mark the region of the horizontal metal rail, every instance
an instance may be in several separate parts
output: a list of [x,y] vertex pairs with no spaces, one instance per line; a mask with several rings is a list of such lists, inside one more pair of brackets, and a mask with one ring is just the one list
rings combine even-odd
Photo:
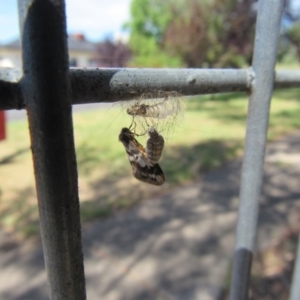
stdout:
[[[81,69],[70,69],[69,73],[71,85],[71,96],[72,104],[113,102],[133,99],[142,95],[143,93],[156,90],[173,91],[177,91],[184,95],[195,95],[228,92],[250,92],[253,81],[255,78],[252,68],[246,69],[129,69],[131,68],[119,69],[112,68],[106,69],[100,69],[96,68],[86,69]],[[0,68],[0,110],[19,109],[26,107],[18,88],[18,82],[22,82],[22,70],[13,68]],[[277,70],[275,77],[274,88],[277,89],[281,88],[300,87],[300,71],[282,70]]]

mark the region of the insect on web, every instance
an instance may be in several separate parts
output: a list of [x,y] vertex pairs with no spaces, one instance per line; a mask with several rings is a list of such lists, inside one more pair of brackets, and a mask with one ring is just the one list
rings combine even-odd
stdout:
[[182,95],[177,92],[156,91],[152,92],[145,93],[140,97],[134,100],[125,102],[122,107],[126,110],[127,114],[133,117],[134,121],[137,125],[137,130],[139,134],[145,133],[150,126],[157,130],[159,132],[164,132],[164,136],[168,136],[170,132],[174,129],[174,125],[178,122],[183,118],[184,101]]

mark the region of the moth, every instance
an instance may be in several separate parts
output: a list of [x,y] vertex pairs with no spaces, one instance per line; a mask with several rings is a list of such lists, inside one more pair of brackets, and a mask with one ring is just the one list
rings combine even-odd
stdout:
[[[163,172],[161,168],[157,162],[160,157],[162,150],[157,152],[153,150],[153,146],[156,142],[156,139],[153,135],[152,139],[149,144],[148,154],[146,149],[136,140],[135,135],[131,130],[125,127],[121,131],[119,135],[119,139],[123,144],[127,153],[132,169],[134,177],[139,180],[147,183],[159,186],[165,182],[165,177]],[[150,153],[150,159],[147,157]],[[151,136],[149,132],[150,137],[148,141],[151,139]],[[151,130],[151,134],[155,135],[154,134]]]

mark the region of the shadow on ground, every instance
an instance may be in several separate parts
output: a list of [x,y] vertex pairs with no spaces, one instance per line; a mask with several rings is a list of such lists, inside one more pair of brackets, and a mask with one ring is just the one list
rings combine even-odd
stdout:
[[[238,205],[238,195],[241,161],[236,160],[203,175],[195,183],[181,188],[173,189],[160,196],[143,202],[130,210],[117,213],[112,217],[101,221],[88,223],[83,227],[83,238],[88,299],[193,299],[215,299],[219,294],[232,254],[234,242],[236,216]],[[299,161],[300,144],[299,133],[270,146],[268,151],[259,221],[258,243],[259,247],[264,247],[280,234],[284,228],[295,222],[297,209],[300,205],[300,193],[298,179],[300,175]],[[4,299],[47,299],[46,279],[42,259],[42,251],[39,245],[29,246],[11,242],[7,236],[2,236],[0,262],[0,297]],[[290,157],[294,157],[293,163],[289,162]]]
[[[172,149],[166,149],[161,164],[167,179],[167,183],[162,188],[140,183],[140,182],[133,178],[130,163],[123,165],[119,168],[106,166],[106,170],[113,170],[103,178],[95,178],[89,182],[89,185],[85,188],[90,195],[90,199],[81,202],[81,217],[83,222],[97,219],[107,217],[118,211],[126,210],[142,200],[160,196],[176,186],[190,183],[200,177],[203,173],[221,166],[226,162],[236,157],[242,146],[240,142],[233,140],[224,142],[216,140],[210,140],[205,142],[197,144],[191,147],[172,147]],[[4,216],[1,220],[1,224],[19,233],[24,237],[34,236],[39,233],[38,211],[35,191],[33,187],[28,187],[20,188],[18,186],[11,191],[10,197],[11,201],[7,203],[0,198],[1,208],[1,212]],[[93,165],[93,170],[99,156],[94,149],[83,146],[78,148],[78,159],[79,169],[83,168],[85,172],[89,172],[89,167]],[[8,157],[2,158],[2,163],[11,163],[19,155],[29,149],[21,149]],[[124,160],[128,160],[124,152]]]
[[15,152],[0,159],[0,165],[3,164],[7,164],[11,163],[20,155],[24,153],[29,151],[31,149],[26,147],[26,148],[16,150]]
[[96,217],[109,215],[112,211],[126,209],[139,202],[144,199],[160,196],[168,190],[182,184],[188,184],[199,178],[205,172],[217,168],[236,157],[242,147],[241,143],[237,141],[227,141],[225,142],[214,140],[204,142],[197,144],[192,147],[172,147],[172,149],[166,149],[163,157],[160,163],[164,171],[166,178],[166,183],[162,188],[140,183],[133,178],[130,163],[121,168],[116,172],[107,174],[105,178],[95,179],[90,183],[89,188],[93,193],[91,197],[91,201],[83,202],[81,206],[83,220],[90,220]]

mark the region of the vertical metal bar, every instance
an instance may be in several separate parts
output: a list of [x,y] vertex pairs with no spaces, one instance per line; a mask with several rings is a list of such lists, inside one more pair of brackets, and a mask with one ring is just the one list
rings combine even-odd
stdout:
[[249,103],[245,149],[241,180],[240,201],[237,228],[237,232],[232,274],[231,289],[230,300],[241,300],[248,299],[248,289],[255,238],[259,206],[259,200],[262,182],[265,147],[267,134],[270,102],[273,89],[273,83],[275,74],[274,70],[276,59],[277,47],[283,4],[283,0],[260,0],[258,6],[258,10],[253,61],[254,79]]
[[289,300],[299,300],[300,298],[300,257],[300,233],[299,231],[298,242],[297,251],[296,262],[294,267],[293,276],[292,286],[291,289],[290,296]]
[[24,77],[21,82],[22,92],[24,96],[29,120],[32,149],[40,218],[40,225],[47,273],[51,299],[85,299],[85,285],[81,239],[76,159],[75,155],[70,94],[70,86],[68,74],[68,59],[65,11],[65,4],[63,0],[19,0],[20,18],[22,37]]

